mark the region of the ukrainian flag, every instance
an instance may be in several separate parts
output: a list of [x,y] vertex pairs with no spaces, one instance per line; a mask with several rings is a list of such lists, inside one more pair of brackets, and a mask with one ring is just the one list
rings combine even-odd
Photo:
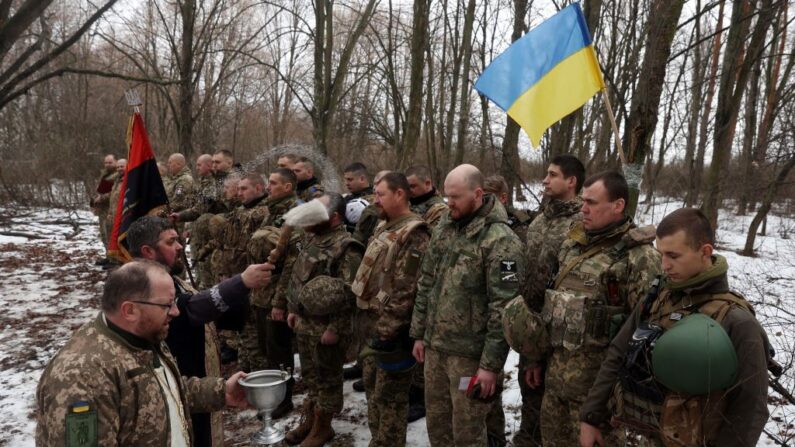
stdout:
[[498,105],[525,130],[534,146],[539,146],[543,132],[553,124],[579,108],[596,93],[605,87],[588,28],[579,4],[574,2],[532,30],[515,42],[489,65],[475,84],[475,88]]

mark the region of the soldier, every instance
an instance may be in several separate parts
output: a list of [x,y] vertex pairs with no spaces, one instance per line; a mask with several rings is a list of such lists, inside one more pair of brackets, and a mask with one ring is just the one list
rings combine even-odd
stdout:
[[[294,230],[285,252],[276,264],[278,274],[274,275],[272,282],[268,287],[255,290],[252,294],[251,303],[256,329],[259,349],[264,355],[268,369],[294,368],[294,358],[292,346],[293,331],[287,326],[286,319],[287,300],[286,294],[291,268],[298,254],[302,232]],[[259,228],[252,236],[248,246],[249,259],[253,263],[266,262],[271,251],[275,248],[281,234],[284,214],[296,205],[298,200],[294,190],[296,182],[295,174],[288,168],[275,168],[270,175],[268,185],[268,197],[265,202],[270,212]],[[284,400],[270,415],[275,419],[279,419],[293,410],[292,395],[295,380],[291,377],[287,384],[287,388]]]
[[422,217],[433,228],[438,223],[445,212],[447,212],[447,206],[442,198],[437,191],[432,182],[430,171],[426,166],[413,166],[406,170],[406,176],[409,182],[411,189],[411,198],[410,200],[412,211]]
[[[212,277],[209,268],[209,263],[207,257],[200,259],[199,253],[204,252],[210,240],[209,229],[209,222],[213,214],[209,213],[205,213],[193,222],[190,228],[189,235],[190,250],[192,261],[192,265],[195,272],[197,286],[201,288],[209,287],[212,283]],[[196,173],[198,186],[195,189],[195,194],[191,201],[194,205],[204,201],[206,197],[216,197],[215,189],[216,185],[212,175],[212,157],[208,154],[202,154],[196,160]]]
[[[367,208],[374,203],[374,192],[373,188],[370,184],[369,174],[365,165],[359,162],[355,162],[345,167],[343,173],[346,188],[350,193],[345,196],[346,204],[346,214],[345,219],[346,229],[360,242],[366,245],[370,235],[371,235],[378,221],[378,211],[375,207]],[[356,229],[359,228],[361,232],[357,238]]]
[[[116,161],[116,166],[117,174],[114,179],[114,183],[109,196],[109,205],[107,221],[106,220],[107,227],[106,231],[109,239],[111,237],[118,205],[120,199],[121,189],[123,183],[125,170],[126,170],[127,160],[122,158]],[[118,262],[111,260],[110,262],[103,266],[103,270],[112,268],[118,265]]]
[[362,351],[363,375],[368,404],[368,422],[372,438],[369,446],[404,446],[406,442],[406,416],[409,405],[409,391],[415,362],[411,353],[413,345],[408,333],[410,325],[420,263],[430,238],[430,226],[410,210],[408,182],[402,173],[390,172],[382,177],[376,185],[376,205],[385,221],[378,226],[357,273],[352,289],[357,298],[359,313],[358,321],[366,335],[366,345]]
[[300,157],[294,164],[292,169],[296,176],[298,181],[296,191],[298,196],[303,202],[307,202],[315,198],[322,196],[324,191],[323,187],[315,176],[315,166],[312,161],[305,157]]
[[[94,214],[98,216],[100,239],[107,251],[109,235],[108,231],[109,198],[117,173],[115,155],[109,154],[104,157],[103,166],[96,190],[96,194],[92,197],[90,205]],[[110,261],[105,257],[98,260],[94,265],[101,266],[107,265]]]
[[[526,236],[528,259],[528,272],[523,295],[532,310],[540,312],[544,302],[544,290],[557,268],[557,256],[571,226],[580,219],[580,212],[582,201],[579,196],[585,176],[585,168],[576,157],[569,155],[560,155],[553,158],[548,167],[546,175],[542,182],[544,189],[544,207],[527,229]],[[519,373],[519,383],[522,396],[522,414],[520,427],[514,436],[513,443],[516,447],[541,446],[540,414],[543,392],[543,384],[532,389],[528,384],[527,358],[520,356]]]
[[742,296],[730,290],[727,277],[728,263],[724,257],[713,253],[714,235],[707,218],[700,210],[685,208],[674,211],[662,219],[656,231],[657,250],[662,254],[662,268],[665,275],[635,309],[612,342],[594,383],[580,411],[580,446],[606,445],[599,428],[607,425],[611,416],[607,403],[612,394],[617,398],[613,422],[643,433],[653,445],[714,446],[756,446],[767,419],[768,361],[769,342],[750,305]]
[[[248,254],[248,245],[251,237],[260,226],[269,213],[266,204],[265,183],[260,174],[250,173],[242,177],[238,184],[238,199],[242,204],[226,216],[227,221],[218,248],[214,254],[212,269],[222,279],[242,272],[247,264]],[[264,356],[260,350],[257,338],[256,323],[251,313],[247,322],[240,335],[239,367],[246,372],[265,369],[266,365]]]
[[511,228],[517,235],[524,244],[526,242],[527,232],[527,227],[536,215],[532,213],[522,210],[516,209],[510,202],[510,191],[504,177],[497,175],[487,177],[484,181],[484,192],[494,194],[500,202],[505,208],[508,215],[508,221]]
[[288,292],[288,325],[295,331],[303,381],[307,388],[307,395],[302,406],[303,419],[300,425],[288,433],[285,439],[288,444],[301,443],[301,447],[319,447],[334,437],[331,421],[333,415],[343,409],[343,384],[342,371],[346,351],[351,335],[351,311],[355,301],[350,288],[362,258],[363,247],[349,236],[343,225],[344,199],[338,193],[326,193],[318,200],[328,209],[329,221],[307,228],[308,235],[303,249],[293,265]]
[[[578,445],[579,439],[579,422],[577,416],[585,396],[592,385],[609,343],[632,308],[644,297],[652,279],[659,273],[659,255],[653,248],[654,231],[652,226],[637,228],[630,217],[625,216],[625,206],[628,200],[628,186],[622,174],[608,171],[591,176],[585,181],[582,196],[582,221],[574,223],[559,253],[557,274],[546,291],[541,316],[546,325],[552,352],[545,358],[528,358],[528,371],[525,378],[529,386],[535,388],[541,384],[541,361],[546,361],[545,386],[541,410],[541,428],[543,444],[550,447]],[[619,433],[613,433],[608,438],[607,445],[620,445]]]
[[422,263],[410,333],[415,340],[413,354],[417,361],[425,364],[426,397],[428,434],[432,446],[484,446],[487,442],[486,417],[493,406],[490,399],[501,392],[497,385],[502,379],[502,371],[509,349],[502,332],[502,309],[507,302],[518,294],[520,281],[524,272],[524,257],[520,241],[507,224],[507,213],[493,195],[483,195],[483,176],[475,166],[465,164],[457,167],[448,174],[444,187],[450,210],[441,220],[435,230]]
[[238,381],[244,374],[240,371],[226,381],[221,377],[189,378],[182,376],[164,341],[169,328],[169,322],[180,315],[175,299],[175,290],[173,280],[161,265],[147,261],[133,261],[112,272],[105,283],[101,301],[102,310],[94,320],[83,325],[53,358],[42,375],[36,393],[37,413],[36,444],[42,446],[69,445],[192,445],[194,439],[189,411],[203,412],[220,410],[225,405],[246,406],[245,394]]
[[176,153],[169,156],[167,164],[168,170],[168,187],[166,191],[169,201],[169,208],[174,212],[178,212],[190,207],[194,198],[194,181],[186,162],[185,158],[182,154]]
[[279,156],[277,160],[277,167],[293,170],[295,164],[298,162],[299,158],[298,156],[294,154],[289,153]]
[[[249,289],[266,286],[271,278],[269,265],[250,265],[242,274],[229,279],[208,290],[198,292],[179,277],[185,269],[180,256],[182,247],[178,240],[177,232],[167,219],[154,216],[145,216],[135,221],[129,228],[127,239],[132,256],[157,262],[167,268],[172,278],[176,292],[176,304],[180,314],[170,322],[166,343],[176,360],[181,373],[188,376],[204,377],[208,376],[221,377],[216,327],[237,330],[242,327],[248,307]],[[194,446],[223,446],[223,437],[222,413],[218,412],[209,413],[192,412],[191,417],[194,429]]]
[[[430,171],[426,166],[412,166],[405,173],[411,189],[411,196],[410,200],[412,212],[420,216],[433,228],[438,224],[442,217],[448,210],[447,206],[433,184]],[[424,417],[426,413],[425,407],[424,368],[416,368],[410,394],[410,406],[408,416],[408,422],[413,422]]]
[[209,183],[201,188],[199,196],[202,200],[197,200],[194,205],[190,208],[177,213],[171,213],[169,217],[174,223],[185,222],[193,222],[205,213],[219,214],[228,212],[235,208],[230,206],[229,199],[225,200],[224,190],[226,178],[230,175],[234,161],[232,154],[226,150],[219,150],[212,157],[212,174],[215,184],[211,187]]

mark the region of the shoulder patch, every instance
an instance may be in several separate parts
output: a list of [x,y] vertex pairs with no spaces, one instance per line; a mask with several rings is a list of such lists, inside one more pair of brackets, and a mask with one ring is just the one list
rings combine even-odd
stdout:
[[65,421],[66,439],[66,447],[96,447],[98,443],[97,416],[96,410],[92,407],[88,401],[77,401],[69,406]]
[[517,269],[517,262],[513,260],[500,260],[500,277],[502,282],[518,282]]

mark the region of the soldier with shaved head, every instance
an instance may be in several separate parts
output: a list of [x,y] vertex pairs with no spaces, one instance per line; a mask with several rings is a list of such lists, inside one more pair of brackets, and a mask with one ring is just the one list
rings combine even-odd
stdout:
[[482,174],[475,166],[464,164],[453,169],[445,179],[444,190],[450,210],[437,225],[422,263],[410,332],[415,341],[413,353],[417,361],[425,364],[427,423],[430,442],[434,446],[487,446],[486,416],[492,409],[494,396],[500,394],[501,374],[509,349],[502,332],[502,311],[507,302],[517,295],[525,264],[521,241],[510,228],[506,211],[493,195],[484,195]]

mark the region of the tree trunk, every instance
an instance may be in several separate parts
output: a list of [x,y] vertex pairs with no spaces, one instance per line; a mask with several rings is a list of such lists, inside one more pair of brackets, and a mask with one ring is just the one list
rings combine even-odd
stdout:
[[[639,82],[634,95],[623,138],[623,145],[627,155],[627,164],[643,164],[647,156],[652,150],[651,139],[656,128],[660,99],[664,82],[668,59],[679,18],[684,4],[684,0],[655,0],[652,5],[651,18],[646,41],[646,47]],[[634,216],[639,194],[639,179],[634,185],[630,178],[630,197],[626,212],[628,216]]]
[[743,20],[746,13],[745,0],[734,0],[732,18],[723,61],[723,68],[720,80],[715,118],[715,133],[711,163],[705,188],[704,203],[702,209],[716,230],[721,196],[721,180],[729,161],[737,118],[741,101],[753,66],[763,50],[765,37],[772,18],[771,0],[762,0],[757,20],[745,58],[741,62],[737,59],[743,51],[743,44],[748,33],[748,19]]
[[410,65],[409,97],[408,108],[405,123],[403,151],[399,155],[399,169],[406,169],[413,158],[419,140],[422,118],[423,92],[423,79],[425,60],[425,49],[428,43],[429,35],[429,7],[430,0],[415,0],[413,8],[413,20],[410,47],[411,54]]
[[[471,107],[471,98],[470,77],[472,53],[472,35],[475,12],[475,0],[469,0],[466,9],[462,39],[462,66],[461,101],[459,112],[459,119],[454,166],[463,163],[464,153],[467,141],[469,118]],[[488,3],[484,3],[484,8],[487,4]]]
[[179,151],[187,157],[191,157],[193,150],[192,142],[193,124],[193,109],[194,85],[193,81],[194,65],[194,35],[196,15],[196,0],[183,0],[180,4],[182,20],[181,52],[179,62],[179,106],[178,131]]
[[[520,159],[518,153],[518,139],[520,130],[520,126],[513,119],[506,115],[506,125],[502,145],[502,158],[500,166],[500,171],[503,177],[505,178],[511,192],[520,185],[518,173],[519,173]],[[525,19],[528,9],[528,0],[513,0],[514,7],[513,28],[510,42],[514,42],[521,38],[527,29]]]
[[754,248],[755,238],[760,225],[765,221],[770,210],[778,189],[786,180],[790,172],[795,166],[795,155],[790,155],[789,160],[784,164],[773,182],[769,184],[764,197],[760,206],[749,227],[745,245],[743,250],[742,255],[747,256],[754,256]]
[[756,185],[752,180],[753,176],[753,151],[756,128],[757,106],[762,70],[761,63],[763,58],[758,58],[754,65],[752,77],[749,90],[745,102],[745,113],[743,127],[743,137],[741,159],[742,178],[747,180],[743,182],[739,182],[740,194],[739,193],[737,215],[745,215],[750,198]]

